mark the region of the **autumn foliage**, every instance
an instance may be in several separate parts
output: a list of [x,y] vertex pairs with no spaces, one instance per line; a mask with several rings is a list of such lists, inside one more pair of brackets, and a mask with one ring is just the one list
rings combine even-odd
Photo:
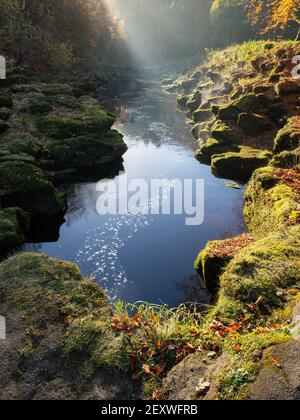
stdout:
[[245,8],[252,23],[255,27],[259,27],[262,33],[284,33],[287,28],[292,24],[296,24],[300,25],[300,0],[253,0],[250,2],[245,2]]

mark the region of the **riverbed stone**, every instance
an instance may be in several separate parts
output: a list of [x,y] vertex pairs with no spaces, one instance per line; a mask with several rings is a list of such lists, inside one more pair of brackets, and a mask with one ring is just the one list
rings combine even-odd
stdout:
[[26,238],[26,233],[28,232],[30,225],[30,217],[28,213],[19,208],[7,208],[5,209],[0,209],[0,248],[8,248],[20,245],[25,242]]

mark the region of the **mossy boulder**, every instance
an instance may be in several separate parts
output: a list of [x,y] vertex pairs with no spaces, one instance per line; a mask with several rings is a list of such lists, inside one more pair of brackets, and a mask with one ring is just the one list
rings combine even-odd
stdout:
[[30,213],[34,217],[47,217],[61,213],[65,210],[65,205],[50,181],[48,181],[41,170],[37,167],[23,162],[10,162],[8,161],[0,164],[0,196],[2,203],[5,207],[19,207]]
[[42,152],[43,146],[41,142],[35,137],[27,133],[16,132],[10,134],[0,142],[0,151],[6,151],[13,155],[24,154],[36,157]]
[[245,203],[244,214],[246,222],[251,232],[258,237],[262,237],[275,230],[273,229],[285,231],[288,226],[295,223],[292,217],[294,212],[300,210],[300,207],[297,193],[293,190],[276,176],[276,171],[273,167],[260,168],[253,174],[245,194]]
[[6,249],[20,245],[25,242],[26,238],[26,233],[28,232],[30,225],[30,217],[28,213],[19,208],[8,208],[4,209],[0,209],[0,248],[4,248]]
[[7,121],[10,117],[12,113],[12,112],[9,108],[3,107],[1,108],[0,109],[0,120]]
[[299,147],[293,151],[284,151],[273,157],[270,163],[270,167],[271,166],[279,168],[283,168],[287,169],[297,167],[299,168],[300,162],[300,147]]
[[230,143],[239,143],[242,141],[242,137],[238,130],[218,120],[213,126],[211,129],[211,137],[216,138],[214,139]]
[[23,98],[20,102],[16,104],[16,107],[17,111],[22,112],[26,112],[33,114],[44,114],[48,113],[53,110],[53,106],[52,103],[51,98],[49,98],[45,95],[41,93],[30,92],[30,93]]
[[236,121],[241,111],[235,106],[231,104],[224,106],[213,106],[212,109],[213,113],[221,120],[223,121],[234,120]]
[[11,96],[7,94],[1,93],[0,94],[0,107],[4,107],[11,108],[13,104],[13,101]]
[[252,174],[255,170],[259,168],[267,165],[273,155],[270,152],[253,149],[246,147],[240,147],[238,152],[229,152],[219,155],[214,155],[212,158],[212,168],[218,175],[226,178],[242,180],[246,181],[249,180]]
[[127,151],[127,147],[123,140],[123,136],[116,131],[112,131],[105,134],[96,136],[84,136],[62,141],[52,141],[48,144],[48,148],[50,155],[50,159],[53,159],[55,168],[60,169],[77,168],[93,166],[110,162],[122,156]]
[[216,295],[219,290],[220,284],[220,277],[228,263],[233,259],[237,252],[251,243],[252,239],[250,235],[241,235],[237,237],[224,240],[214,241],[208,243],[203,251],[198,256],[195,261],[195,269],[204,280],[207,288],[210,294]]
[[199,109],[193,113],[193,119],[195,123],[199,123],[204,122],[210,119],[212,115],[212,114],[211,110],[207,110]]
[[260,135],[269,130],[272,126],[269,121],[268,118],[263,115],[248,113],[241,113],[238,118],[238,124],[237,122],[238,127],[240,127],[247,136],[255,137]]
[[281,81],[276,85],[276,91],[278,95],[283,96],[296,94],[300,94],[300,82],[292,79],[286,79]]
[[[233,308],[240,304],[245,307],[248,304],[254,304],[259,299],[261,303],[260,307],[269,313],[275,308],[282,307],[283,301],[277,290],[287,289],[296,285],[300,277],[300,259],[299,226],[294,226],[284,232],[274,232],[268,235],[265,231],[264,237],[238,252],[234,258],[227,267],[220,280],[220,298],[215,313],[218,315],[232,317],[233,313]],[[257,223],[261,223],[262,219],[257,219]],[[273,220],[273,228],[275,223]]]
[[300,117],[296,116],[298,117],[293,117],[289,119],[287,124],[279,131],[275,139],[274,149],[274,153],[278,154],[279,153],[286,150],[293,150],[300,146]]
[[104,397],[110,399],[132,398],[134,391],[127,376],[118,371],[121,363],[121,350],[122,340],[115,335],[111,327],[111,309],[103,290],[93,281],[84,279],[77,266],[71,263],[57,260],[41,254],[19,253],[0,264],[0,289],[1,301],[0,305],[1,315],[5,317],[8,331],[7,339],[1,342],[0,351],[1,374],[0,379],[0,399],[35,400],[65,400],[85,399],[98,400]]
[[201,162],[209,164],[211,163],[212,156],[223,153],[229,151],[239,151],[239,150],[238,146],[230,145],[223,142],[215,139],[213,138],[209,138],[203,146],[195,153],[195,157]]
[[254,111],[259,107],[260,107],[260,103],[258,99],[256,94],[252,93],[251,93],[241,96],[241,97],[233,102],[232,105],[233,106],[243,112],[247,112]]
[[42,84],[40,87],[41,91],[45,94],[50,96],[61,95],[73,95],[73,91],[71,86],[66,84],[62,84],[56,83],[58,84]]
[[7,81],[10,86],[17,85],[24,85],[30,83],[32,80],[29,76],[17,73],[12,73],[8,75],[7,76]]
[[100,106],[96,105],[87,105],[80,111],[63,115],[57,114],[52,114],[38,118],[36,121],[37,128],[45,135],[51,138],[60,140],[75,137],[93,134],[99,134],[108,131],[112,126],[115,120],[114,117]]

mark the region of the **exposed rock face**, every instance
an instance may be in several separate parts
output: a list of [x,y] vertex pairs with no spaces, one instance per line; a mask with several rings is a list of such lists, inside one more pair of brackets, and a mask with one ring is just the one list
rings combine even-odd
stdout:
[[7,339],[0,341],[0,399],[19,400],[62,400],[89,399],[94,400],[117,399],[132,399],[136,392],[129,378],[116,371],[110,363],[118,360],[118,348],[110,328],[110,309],[104,293],[96,283],[84,279],[75,265],[50,258],[44,255],[30,254],[25,253],[17,255],[0,264],[0,314],[6,318]]
[[264,367],[260,372],[257,380],[251,387],[248,400],[300,400],[300,366],[299,362],[300,352],[300,341],[290,341],[286,343],[276,346],[265,351],[263,361]]
[[274,153],[279,153],[283,151],[289,150],[293,150],[300,146],[300,117],[294,117],[289,119],[287,124],[278,133],[275,139],[274,148]]

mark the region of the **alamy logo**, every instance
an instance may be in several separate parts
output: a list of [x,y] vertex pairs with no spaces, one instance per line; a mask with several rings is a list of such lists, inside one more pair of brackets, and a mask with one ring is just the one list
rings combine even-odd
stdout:
[[300,55],[296,55],[298,56],[294,56],[292,60],[292,64],[296,66],[292,68],[292,77],[297,80],[300,79]]
[[125,176],[114,180],[100,181],[97,185],[97,190],[100,194],[96,205],[98,214],[103,215],[122,215],[126,214],[137,215],[185,215],[185,225],[190,226],[201,225],[204,220],[204,179],[186,179],[182,180],[178,179],[153,179],[147,182],[145,179],[137,178],[130,180]]
[[6,61],[5,57],[0,55],[0,78],[1,80],[6,79]]
[[0,316],[0,340],[5,340],[6,338],[6,321],[4,317],[2,316]]

